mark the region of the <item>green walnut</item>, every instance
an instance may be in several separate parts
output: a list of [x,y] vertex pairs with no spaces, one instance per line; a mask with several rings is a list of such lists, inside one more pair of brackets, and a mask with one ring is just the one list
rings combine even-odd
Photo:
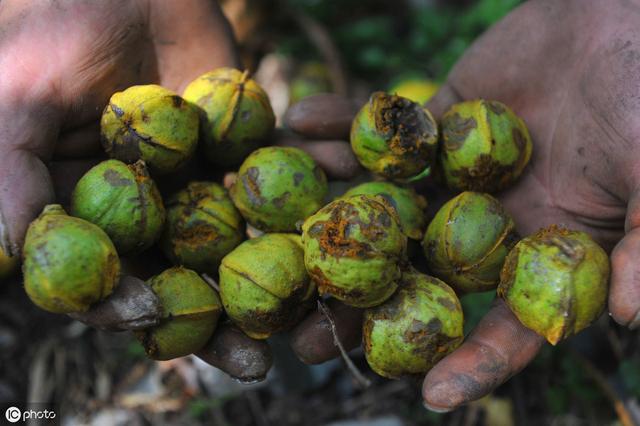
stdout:
[[402,231],[395,210],[380,196],[357,195],[352,197],[338,199],[324,207],[304,222],[302,239],[305,253],[305,263],[307,270],[318,286],[320,294],[329,294],[347,304],[358,307],[371,307],[379,304],[391,296],[397,287],[397,281],[401,275],[401,268],[406,260],[407,237]]
[[164,174],[178,170],[194,153],[198,139],[198,125],[199,121],[197,109],[173,92],[157,85],[138,85],[114,94],[103,112],[101,120],[101,136],[102,144],[108,156],[128,163],[133,163],[142,159],[153,173]]
[[300,241],[300,236],[295,234],[266,234],[260,237],[245,241],[223,259],[219,271],[219,282],[222,301],[226,312],[233,322],[247,335],[256,339],[265,339],[275,333],[287,330],[294,326],[312,305],[315,298],[316,288],[305,270],[303,250]]
[[420,177],[433,163],[436,155],[438,136],[438,126],[430,112],[418,104],[402,97],[381,92],[375,92],[357,114],[352,124],[350,140],[352,148],[359,162],[366,168],[374,173],[393,180],[400,180]]
[[453,290],[439,279],[413,271],[404,273],[397,292],[383,304],[365,310],[363,326],[363,345],[366,359],[370,367],[379,375],[393,379],[408,376],[423,376],[440,360],[457,348],[463,340],[463,312],[460,303]]
[[23,252],[23,273],[25,290],[32,301],[42,309],[55,313],[70,313],[87,311],[91,305],[106,298],[117,285],[120,273],[120,263],[115,247],[105,232],[97,226],[82,219],[69,216],[60,205],[46,205],[38,218],[31,223],[27,231]]
[[608,258],[604,250],[585,233],[551,226],[519,242],[508,255],[502,271],[498,294],[507,304],[522,324],[543,336],[553,345],[587,327],[600,316],[606,305],[610,267]]
[[175,264],[179,264],[203,273],[216,274],[222,258],[243,241],[245,229],[244,222],[240,214],[231,201],[225,188],[213,182],[192,182],[183,190],[178,192],[167,201],[167,225],[161,241],[161,246],[164,252]]
[[446,282],[460,293],[483,291],[494,289],[500,281],[500,272],[507,255],[518,240],[514,222],[498,200],[485,193],[463,192],[446,203],[437,213],[428,227],[423,240],[423,247],[428,267],[433,274]]
[[423,196],[419,195],[410,187],[399,186],[390,182],[380,181],[374,181],[361,184],[348,190],[342,197],[347,197],[355,195],[361,195],[382,196],[397,212],[401,226],[405,234],[410,238],[414,240],[422,240],[426,224],[426,219],[424,211],[427,206],[427,201]]
[[219,68],[201,75],[189,84],[183,94],[185,99],[200,107],[201,118],[200,133],[206,156],[215,165],[228,167],[239,165],[249,153],[264,144],[274,129],[275,117],[267,94],[249,75],[248,71],[243,72],[232,68]]
[[73,192],[71,202],[71,214],[88,221],[102,228],[111,239],[120,254],[133,254],[146,250],[158,239],[163,229],[165,218],[165,211],[159,191],[148,173],[144,162],[139,161],[131,166],[117,160],[108,160],[100,163],[88,171],[78,182]]
[[223,309],[218,294],[194,271],[180,267],[173,267],[150,279],[148,283],[161,301],[162,313],[159,325],[143,330],[134,332],[137,338],[143,346],[148,357],[157,360],[168,360],[188,355],[201,349],[207,342],[211,338]]
[[496,101],[474,100],[455,104],[445,113],[441,121],[442,143],[439,159],[442,171],[447,184],[451,189],[462,191],[467,190],[486,192],[494,192],[506,188],[520,176],[530,159],[532,151],[532,144],[529,132],[524,122],[505,105]]
[[298,223],[317,211],[324,203],[328,188],[325,174],[310,156],[298,148],[286,147],[266,147],[254,151],[241,165],[235,182],[230,189],[230,197],[242,215],[251,225],[265,232],[294,232]]

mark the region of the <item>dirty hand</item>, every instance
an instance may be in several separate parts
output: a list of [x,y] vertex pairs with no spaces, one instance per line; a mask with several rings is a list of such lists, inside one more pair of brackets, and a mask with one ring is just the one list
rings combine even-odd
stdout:
[[44,205],[56,199],[55,189],[64,188],[69,180],[79,177],[92,163],[86,160],[101,155],[99,136],[99,118],[111,94],[134,84],[158,83],[179,92],[195,77],[215,67],[237,65],[229,28],[216,3],[205,0],[190,0],[177,3],[169,0],[151,0],[95,2],[75,0],[49,1],[32,1],[4,0],[0,9],[0,148],[0,248],[11,254],[19,254],[28,224],[38,215]]
[[[640,278],[636,264],[640,248],[640,149],[640,123],[637,119],[640,109],[640,34],[637,30],[640,19],[640,2],[617,0],[602,2],[595,0],[530,0],[520,7],[480,38],[455,66],[441,90],[427,106],[438,118],[451,104],[467,99],[482,98],[499,100],[512,107],[527,123],[535,144],[531,165],[514,187],[497,195],[514,218],[520,234],[526,235],[554,223],[589,232],[611,255],[612,269],[609,310],[616,321],[633,329],[640,323]],[[445,358],[428,373],[423,384],[423,399],[430,409],[447,411],[486,395],[533,360],[544,339],[523,326],[499,299],[462,346]],[[314,344],[330,334],[326,321],[314,316],[299,326],[294,334],[293,348],[304,361],[318,363],[337,355],[332,344]],[[337,327],[343,330],[359,328],[360,324],[342,322]]]

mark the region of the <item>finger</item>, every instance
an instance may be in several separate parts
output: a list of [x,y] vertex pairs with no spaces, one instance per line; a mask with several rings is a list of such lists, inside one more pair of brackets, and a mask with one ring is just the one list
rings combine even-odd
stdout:
[[625,225],[626,235],[615,247],[611,254],[610,260],[611,264],[611,274],[609,298],[609,310],[615,321],[632,329],[636,329],[640,324],[640,268],[637,261],[640,250],[640,198],[639,194],[633,194],[628,204]]
[[635,229],[628,233],[616,246],[611,255],[611,264],[612,268],[611,285],[609,296],[609,310],[614,320],[620,324],[628,327],[632,329],[638,328],[640,324],[640,266],[637,261],[638,256],[640,253],[640,229]]
[[28,104],[23,95],[17,94],[20,88],[3,86],[0,81],[0,96],[4,101],[0,106],[0,247],[9,255],[18,255],[24,240],[24,236],[29,223],[39,214],[45,204],[53,202],[54,194],[50,176],[43,160],[50,158],[58,132],[59,114],[52,106]]
[[288,109],[284,117],[285,126],[296,133],[310,139],[331,140],[348,140],[352,122],[360,106],[351,100],[336,94],[320,94],[305,98]]
[[302,149],[312,157],[330,178],[341,180],[349,180],[360,174],[363,170],[356,158],[349,143],[344,141],[304,141],[299,138],[293,137],[286,137],[278,140],[277,145],[295,147]]
[[219,324],[213,336],[204,348],[195,353],[196,356],[211,365],[218,368],[234,378],[246,383],[264,380],[273,362],[272,352],[267,342],[263,340],[257,340],[251,339],[234,326],[228,323]]
[[[297,357],[306,364],[319,364],[339,356],[340,352],[334,341],[330,323],[322,313],[315,311],[294,329],[291,334],[290,344]],[[331,298],[327,304],[333,315],[338,337],[345,350],[350,350],[360,345],[362,333],[362,314],[363,310],[343,304]]]
[[437,364],[427,375],[423,384],[423,395],[425,406],[434,411],[449,411],[463,404],[480,398],[490,392],[524,367],[534,358],[543,342],[543,338],[522,325],[511,312],[503,301],[497,300],[491,310],[482,320],[474,331],[460,347]]
[[96,328],[107,331],[141,330],[158,324],[162,313],[160,300],[153,291],[143,280],[130,276],[123,276],[112,294],[103,301],[93,306],[86,312],[69,314],[70,317]]

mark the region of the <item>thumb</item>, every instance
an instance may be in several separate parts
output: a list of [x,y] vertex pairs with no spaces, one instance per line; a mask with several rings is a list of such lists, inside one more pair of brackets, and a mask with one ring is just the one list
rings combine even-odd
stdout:
[[24,97],[16,96],[5,96],[0,89],[0,98],[7,100],[0,107],[0,248],[11,256],[19,255],[28,225],[39,213],[45,204],[50,203],[54,200],[54,192],[49,173],[44,161],[50,157],[57,134],[59,118],[52,106],[28,104]]
[[640,255],[640,189],[636,189],[628,204],[625,225],[625,236],[615,247],[611,255],[611,286],[609,296],[609,310],[615,321],[632,329],[638,328],[640,324],[640,270],[637,260]]

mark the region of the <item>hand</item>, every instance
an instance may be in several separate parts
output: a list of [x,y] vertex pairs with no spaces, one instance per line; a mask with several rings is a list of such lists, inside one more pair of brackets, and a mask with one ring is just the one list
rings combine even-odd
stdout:
[[[512,107],[528,124],[534,143],[533,157],[527,171],[514,187],[498,195],[513,217],[522,235],[528,235],[545,226],[556,223],[588,232],[611,254],[612,269],[609,310],[616,321],[633,329],[640,324],[640,276],[635,262],[640,252],[640,154],[636,141],[640,136],[639,112],[640,46],[640,2],[617,0],[608,2],[569,0],[561,2],[550,0],[530,0],[481,37],[455,66],[441,90],[427,106],[438,118],[452,103],[475,98],[497,99]],[[543,342],[542,338],[522,325],[502,301],[498,300],[461,347],[445,358],[429,372],[424,381],[423,394],[426,407],[438,411],[448,411],[485,395],[519,371],[533,359]],[[332,347],[321,349],[294,346],[302,360],[321,362],[336,354]],[[324,332],[309,321],[300,325],[298,334],[307,336]],[[351,326],[340,323],[339,329]]]
[[[111,94],[134,84],[158,83],[180,93],[189,81],[214,67],[238,65],[229,28],[216,3],[208,0],[187,0],[179,2],[168,0],[150,0],[91,2],[77,0],[49,1],[32,1],[4,0],[0,9],[0,116],[0,248],[10,254],[18,255],[28,225],[39,213],[44,205],[55,200],[54,188],[69,188],[68,182],[76,179],[93,164],[89,159],[102,153],[99,141],[99,117]],[[47,167],[52,160],[63,173],[51,175]]]

